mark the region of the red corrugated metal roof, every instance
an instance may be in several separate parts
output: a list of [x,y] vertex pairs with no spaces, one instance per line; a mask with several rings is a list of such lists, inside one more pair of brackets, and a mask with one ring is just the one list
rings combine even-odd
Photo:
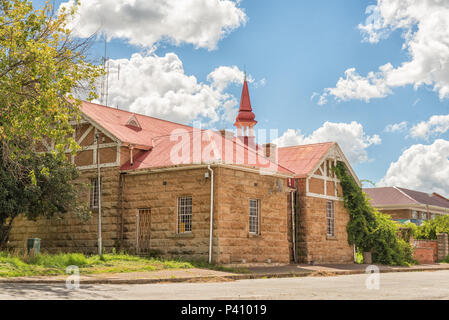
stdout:
[[334,144],[334,142],[325,142],[327,143],[322,143],[278,148],[278,153],[279,163],[283,166],[294,172],[298,178],[306,177],[313,172],[311,172],[323,159],[323,158],[329,150]]
[[423,192],[397,187],[383,187],[379,188],[364,188],[363,190],[372,200],[370,201],[372,205],[376,206],[399,205],[405,205],[420,204],[436,206],[447,208],[449,208],[449,200],[439,195],[425,193]]
[[[278,164],[269,161],[261,155],[257,156],[257,151],[242,144],[239,139],[227,139],[217,132],[207,131],[217,145],[225,145],[226,140],[232,147],[232,159],[225,159],[227,146],[219,148],[220,155],[204,159],[193,159],[193,142],[198,146],[199,138],[195,136],[193,127],[151,117],[83,101],[80,109],[84,114],[125,144],[140,146],[143,150],[136,154],[133,166],[127,163],[122,166],[121,170],[130,170],[165,167],[179,164],[172,161],[170,154],[175,148],[190,148],[189,160],[185,160],[185,164],[204,163],[208,161],[227,161],[232,164],[269,170],[275,167],[277,172],[288,174],[293,174],[297,177],[304,177],[310,174],[334,143],[333,142],[278,148]],[[181,129],[186,133],[187,139],[182,143],[170,140],[170,134],[176,129]],[[132,127],[126,124],[133,115],[141,128]],[[209,141],[200,141],[203,150],[209,145]],[[244,154],[243,160],[238,157],[242,149]]]
[[[259,154],[254,150],[233,139],[227,139],[217,132],[203,130],[193,131],[178,134],[178,139],[172,139],[171,136],[162,136],[154,139],[154,145],[152,149],[147,151],[142,152],[135,157],[133,165],[128,162],[121,167],[121,170],[136,170],[153,168],[160,168],[181,165],[186,165],[210,163],[221,163],[230,164],[259,169],[292,175],[294,173],[282,166],[278,165]],[[194,146],[199,149],[201,145],[202,152],[194,154]]]
[[[181,128],[189,130],[192,130],[192,127],[143,115],[131,113],[131,112],[83,101],[81,105],[80,110],[87,116],[121,141],[126,144],[131,144],[149,148],[152,147],[152,139],[158,136],[170,134],[174,129]],[[141,127],[141,130],[126,125],[133,114]]]

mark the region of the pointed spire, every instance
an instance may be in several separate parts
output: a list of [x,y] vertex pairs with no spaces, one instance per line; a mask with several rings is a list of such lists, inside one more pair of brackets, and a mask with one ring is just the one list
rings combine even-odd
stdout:
[[251,103],[249,93],[247,81],[246,76],[246,70],[244,74],[244,79],[242,92],[239,111],[235,124],[236,126],[240,126],[244,124],[246,124],[246,126],[251,126],[255,125],[258,121],[255,121],[255,115],[252,111]]

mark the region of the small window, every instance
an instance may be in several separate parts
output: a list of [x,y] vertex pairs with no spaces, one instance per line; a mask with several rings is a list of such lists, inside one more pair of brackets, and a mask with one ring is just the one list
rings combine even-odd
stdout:
[[334,206],[332,201],[327,201],[326,205],[326,209],[327,229],[327,236],[332,237],[336,236],[335,235],[335,223]]
[[259,218],[260,204],[260,200],[254,199],[250,199],[249,204],[250,204],[249,219],[249,233],[253,234],[258,235],[260,230],[259,227]]
[[424,212],[422,212],[421,215],[423,220],[428,220],[428,214]]
[[412,212],[412,219],[419,219],[418,212],[414,210]]
[[[99,207],[99,193],[98,182],[98,178],[91,178],[90,182],[91,186],[90,195],[90,207],[91,209],[95,209]],[[100,184],[101,182],[101,177],[100,179]]]
[[436,218],[436,214],[434,212],[433,214],[432,212],[431,217],[432,220]]
[[178,221],[177,228],[178,233],[183,233],[192,232],[192,197],[190,196],[186,196],[182,197],[178,197]]

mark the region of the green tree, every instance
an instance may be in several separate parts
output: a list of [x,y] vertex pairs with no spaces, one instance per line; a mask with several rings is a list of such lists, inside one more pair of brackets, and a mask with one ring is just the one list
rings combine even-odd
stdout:
[[49,218],[57,214],[63,214],[70,211],[84,218],[88,218],[90,214],[87,203],[79,198],[80,190],[83,185],[75,185],[72,181],[77,178],[79,174],[76,167],[59,157],[55,157],[52,153],[40,154],[35,154],[27,159],[22,159],[21,161],[24,168],[28,168],[28,178],[24,179],[20,179],[15,175],[4,165],[2,148],[0,148],[0,247],[4,247],[7,243],[13,222],[20,214],[30,220],[35,220],[39,217],[45,217]]
[[434,218],[436,219],[427,220],[417,228],[415,236],[418,239],[422,239],[437,240],[437,233],[449,233],[449,218],[448,214],[443,216],[438,216]]
[[[73,137],[72,121],[79,119],[80,115],[79,109],[80,101],[74,97],[78,90],[83,90],[83,94],[90,99],[95,97],[95,82],[101,74],[101,68],[89,62],[85,57],[91,42],[91,38],[83,40],[74,38],[69,26],[80,4],[76,0],[73,7],[55,12],[49,1],[39,9],[34,8],[30,0],[0,0],[0,245],[4,245],[8,239],[12,223],[17,216],[22,215],[33,220],[40,216],[48,217],[70,210],[83,215],[89,213],[85,203],[79,202],[77,188],[72,181],[78,177],[77,169],[66,161],[66,152],[75,152],[80,149]],[[54,146],[51,152],[44,154],[37,153],[45,140]]]
[[[62,158],[66,150],[77,151],[78,146],[72,137],[73,129],[69,122],[79,117],[79,100],[74,97],[76,90],[84,90],[89,99],[95,97],[94,83],[101,73],[101,69],[86,60],[86,53],[91,43],[90,39],[78,40],[72,37],[68,24],[76,13],[79,3],[75,2],[73,8],[61,10],[55,14],[51,5],[47,2],[42,9],[34,9],[31,2],[27,0],[0,0],[0,138],[4,155],[3,160],[13,163],[16,174],[28,172],[27,168],[20,168],[18,164],[23,164],[18,158],[30,157],[44,137],[54,143],[54,153]],[[25,150],[16,142],[25,141],[29,148]]]

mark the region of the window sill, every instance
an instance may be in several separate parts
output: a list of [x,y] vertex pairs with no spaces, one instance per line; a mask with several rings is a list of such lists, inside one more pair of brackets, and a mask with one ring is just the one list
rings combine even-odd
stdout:
[[335,241],[338,240],[336,236],[331,236],[327,235],[326,237],[326,241],[327,240]]
[[252,239],[255,238],[253,239],[260,238],[261,238],[261,234],[257,234],[249,233],[248,236],[248,238]]
[[176,233],[169,237],[172,238],[194,238],[194,234],[190,232],[186,232],[188,233]]

